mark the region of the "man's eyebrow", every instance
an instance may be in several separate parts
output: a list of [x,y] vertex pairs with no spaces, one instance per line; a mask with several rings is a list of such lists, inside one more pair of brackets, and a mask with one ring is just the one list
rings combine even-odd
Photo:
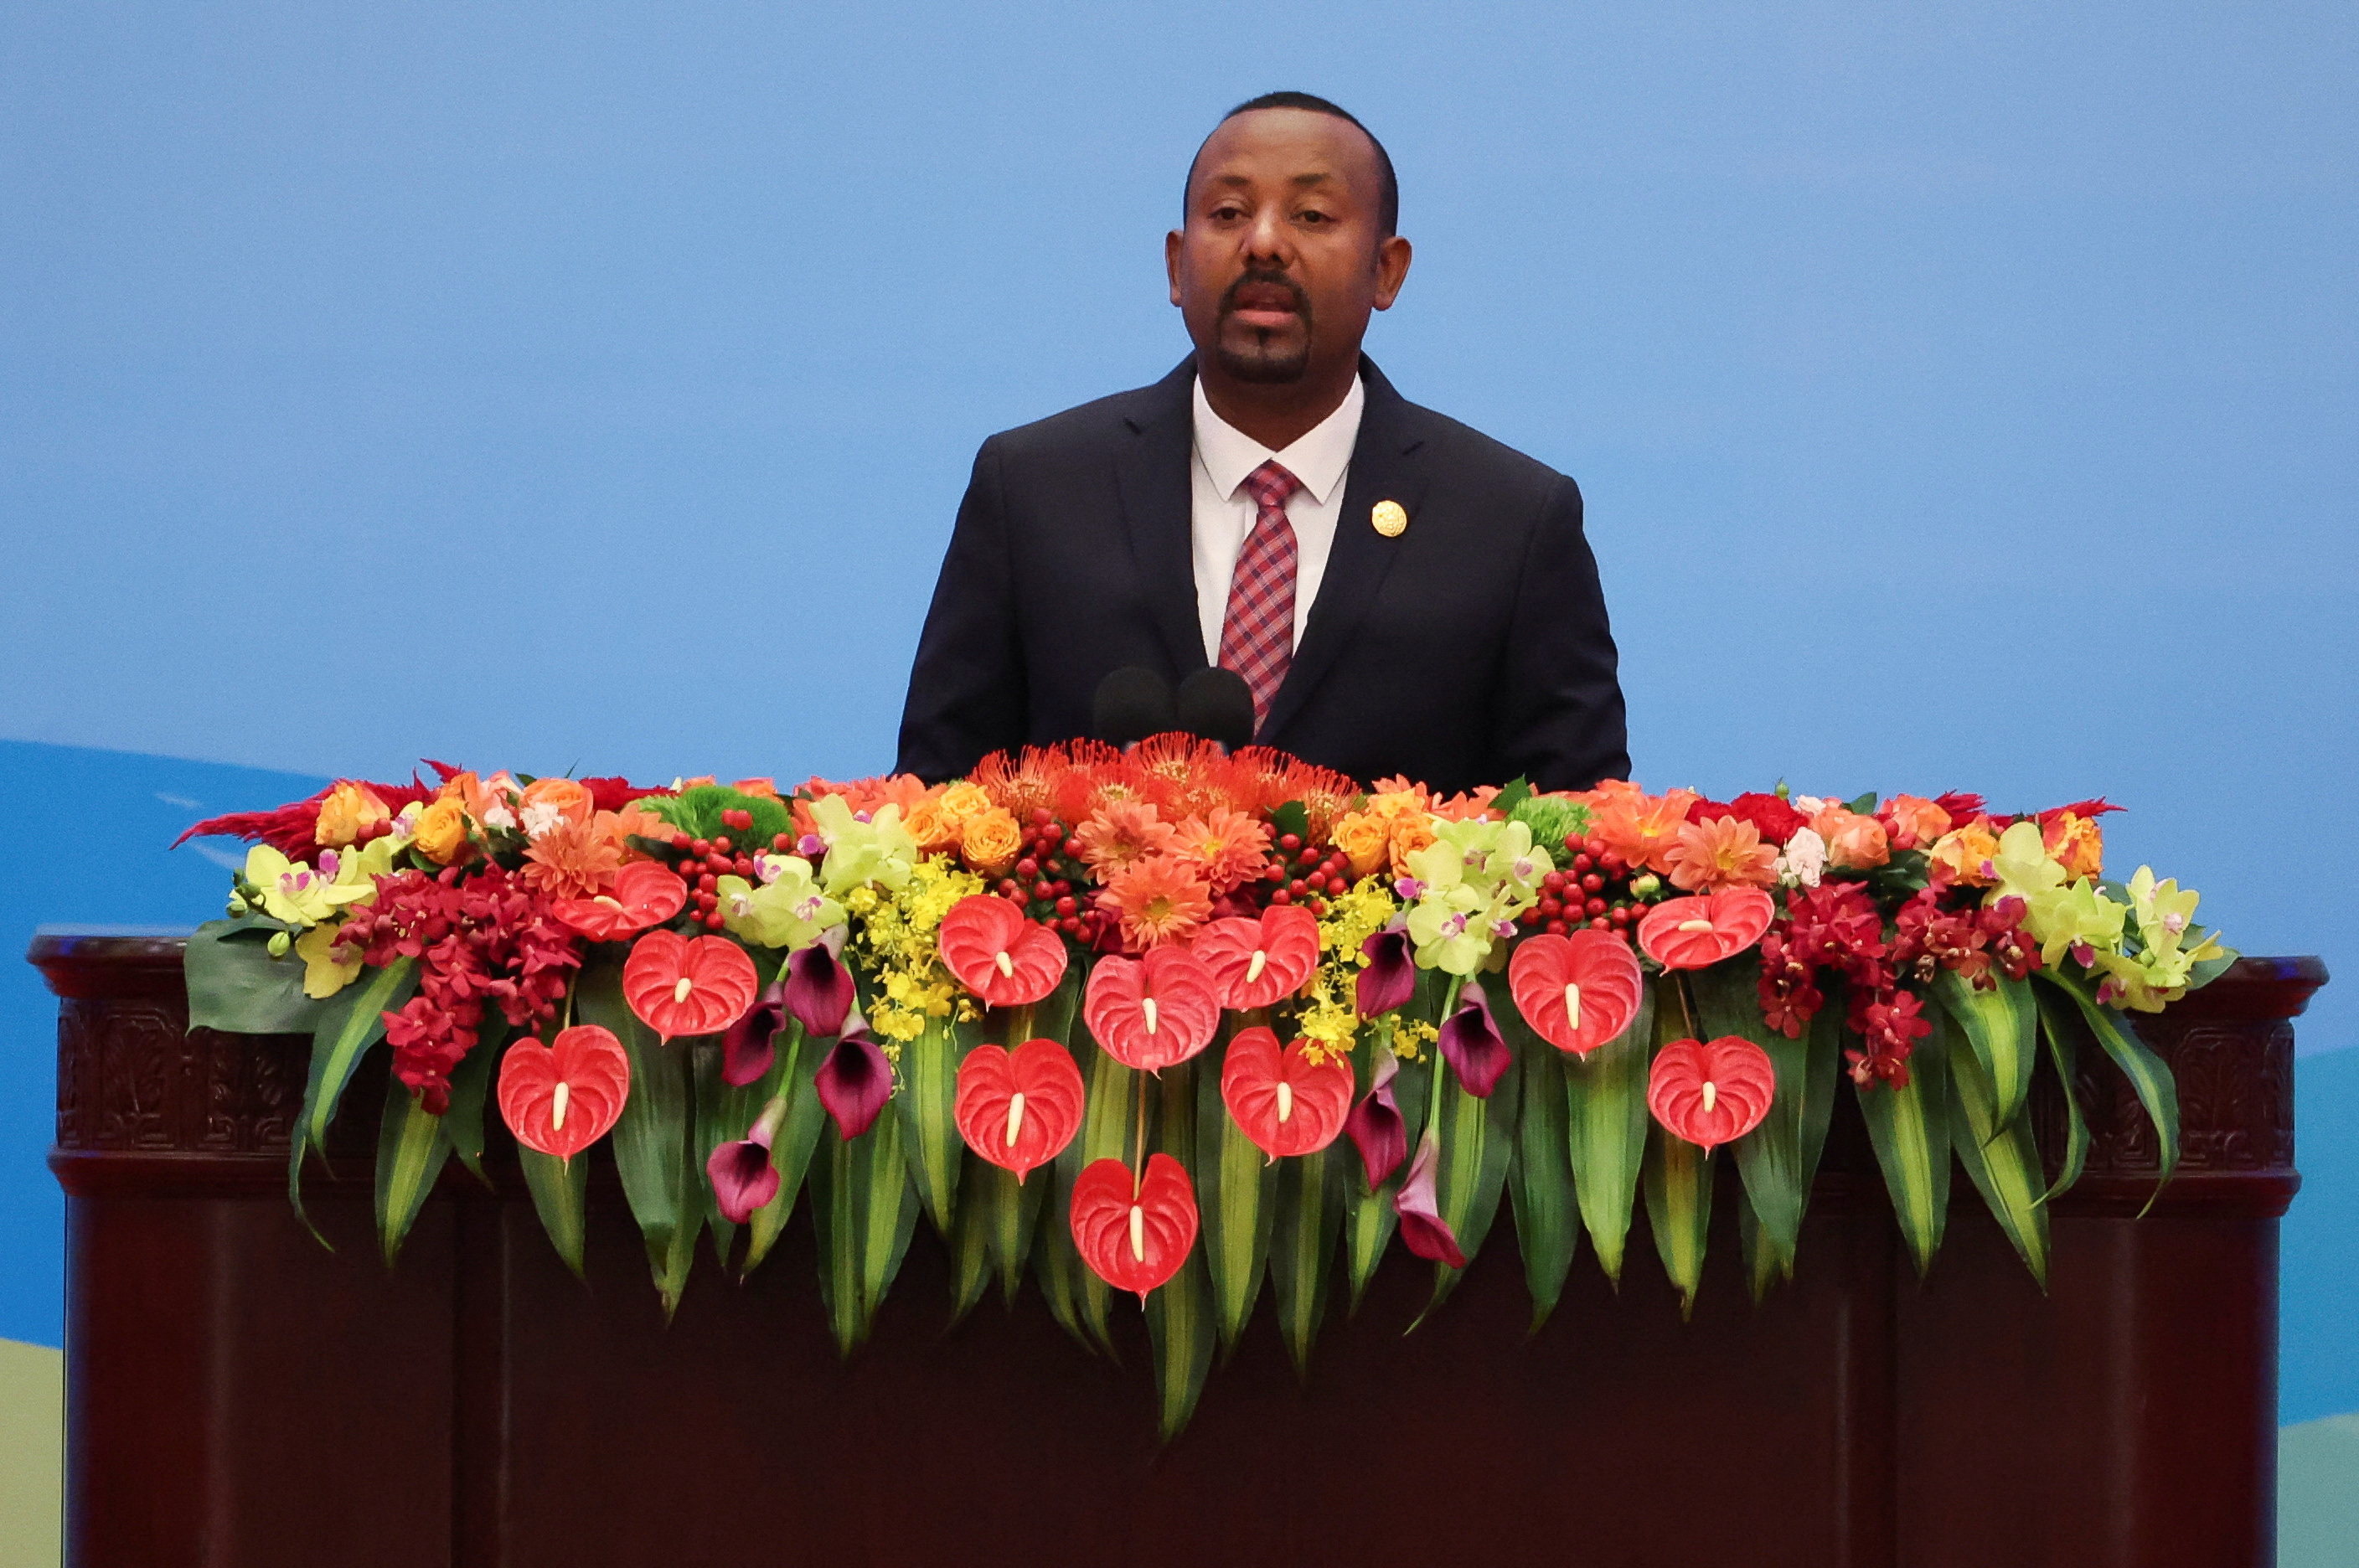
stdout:
[[1298,187],[1307,187],[1326,181],[1332,178],[1330,174],[1323,172],[1314,172],[1296,175],[1291,182]]

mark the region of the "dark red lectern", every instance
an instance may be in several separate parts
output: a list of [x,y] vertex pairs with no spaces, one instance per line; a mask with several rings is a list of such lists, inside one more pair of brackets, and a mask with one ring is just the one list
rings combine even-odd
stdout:
[[[1792,1283],[1754,1307],[1739,1278],[1731,1188],[1692,1323],[1639,1237],[1618,1298],[1584,1255],[1555,1317],[1536,1338],[1506,1221],[1446,1309],[1405,1338],[1430,1276],[1404,1255],[1388,1261],[1355,1320],[1334,1313],[1306,1388],[1265,1318],[1212,1378],[1190,1431],[1158,1451],[1141,1333],[1120,1367],[1084,1356],[1030,1298],[946,1330],[947,1260],[921,1236],[864,1352],[840,1362],[822,1317],[804,1222],[750,1283],[733,1285],[708,1260],[667,1328],[618,1190],[594,1191],[587,1288],[557,1261],[512,1167],[488,1193],[452,1168],[388,1278],[372,1237],[373,1087],[349,1095],[333,1172],[307,1181],[309,1208],[340,1250],[324,1252],[288,1209],[285,1160],[310,1041],[188,1031],[176,940],[43,936],[31,953],[61,998],[56,1171],[69,1196],[69,1561],[80,1564],[514,1568],[653,1563],[1591,1563],[1886,1568],[2234,1568],[2272,1561],[2277,1220],[2295,1190],[2291,1023],[2326,975],[2317,959],[2250,959],[2144,1030],[2176,1072],[2185,1120],[2181,1171],[2144,1219],[2158,1149],[2131,1090],[2098,1051],[2082,1050],[2079,1092],[2094,1136],[2086,1178],[2057,1208],[2051,1290],[2043,1297],[1962,1179],[1940,1258],[1921,1286],[1907,1261],[1854,1108],[1843,1099]],[[2061,1149],[2063,1102],[2044,1076],[2033,1100],[2042,1148]]]

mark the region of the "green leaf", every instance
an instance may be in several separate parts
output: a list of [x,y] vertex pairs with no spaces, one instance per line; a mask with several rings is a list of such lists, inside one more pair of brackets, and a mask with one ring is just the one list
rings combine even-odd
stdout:
[[2067,1112],[2067,1147],[2058,1176],[2042,1198],[2044,1203],[2071,1189],[2083,1171],[2091,1142],[2090,1132],[2077,1096],[2077,1014],[2067,998],[2042,988],[2035,988],[2041,1026]]
[[189,1027],[249,1034],[312,1034],[328,1002],[305,996],[301,988],[306,966],[299,957],[271,958],[261,941],[237,940],[251,931],[250,918],[240,920],[214,920],[201,925],[187,939],[183,967],[189,1003]]
[[442,1135],[442,1117],[426,1113],[419,1100],[398,1078],[387,1073],[386,1105],[380,1123],[375,1194],[375,1214],[383,1255],[388,1270],[396,1266],[401,1247],[451,1148]]
[[451,1074],[449,1105],[441,1123],[442,1136],[465,1170],[488,1187],[490,1183],[482,1168],[485,1106],[510,1030],[505,1017],[495,1009],[487,1009],[476,1045]]
[[[1407,1164],[1372,1192],[1366,1181],[1366,1167],[1353,1148],[1346,1152],[1344,1236],[1351,1289],[1351,1310],[1355,1312],[1368,1285],[1398,1225],[1394,1203]],[[1437,1051],[1429,1042],[1420,1060],[1400,1060],[1391,1088],[1403,1121],[1408,1150],[1413,1152],[1422,1134],[1430,1095],[1430,1073],[1436,1070]],[[1372,1085],[1374,1067],[1380,1054],[1391,1054],[1392,1026],[1388,1020],[1378,1020],[1361,1030],[1364,1047],[1356,1051],[1357,1094],[1364,1096]]]
[[1053,1166],[1034,1170],[1020,1184],[1014,1173],[968,1153],[954,1244],[953,1319],[962,1316],[981,1296],[995,1270],[1001,1280],[1004,1302],[1012,1306],[1019,1288],[1044,1204],[1056,1181]]
[[300,1186],[303,1156],[309,1148],[324,1148],[326,1128],[332,1119],[344,1089],[364,1051],[385,1033],[384,1012],[400,1007],[416,985],[416,962],[404,956],[381,970],[367,970],[323,1007],[315,1025],[312,1053],[303,1102],[289,1142],[289,1200],[299,1217],[323,1247],[329,1245],[309,1220],[302,1208]]
[[584,1277],[584,1250],[586,1233],[586,1189],[590,1152],[564,1160],[519,1146],[518,1157],[538,1214],[555,1250],[578,1279]]
[[1269,813],[1274,840],[1291,833],[1307,841],[1310,837],[1307,806],[1301,800],[1290,800],[1278,805]]
[[[1198,1242],[1174,1277],[1147,1295],[1145,1312],[1152,1350],[1162,1440],[1169,1443],[1190,1421],[1209,1372],[1217,1327],[1212,1279],[1201,1231]],[[1204,1070],[1204,1057],[1164,1069],[1160,1075],[1154,1147],[1190,1169],[1201,1208],[1209,1182],[1203,1178],[1207,1164],[1198,1159],[1196,1077]]]
[[2180,1154],[2180,1114],[2174,1077],[2167,1062],[2137,1039],[2119,1012],[2098,1004],[2083,984],[2046,969],[2038,973],[2038,977],[2070,996],[2100,1046],[2125,1074],[2158,1131],[2161,1166],[2156,1189],[2140,1213],[2142,1217],[2173,1174]]
[[830,1124],[823,1135],[823,1149],[812,1173],[817,1193],[821,1285],[840,1351],[847,1356],[868,1337],[877,1310],[906,1254],[921,1205],[908,1177],[897,1118],[881,1114],[865,1132],[847,1143]]
[[694,1147],[695,1100],[690,1048],[685,1040],[666,1044],[635,1015],[622,994],[620,964],[593,960],[582,970],[576,994],[577,1017],[614,1033],[628,1055],[632,1077],[626,1100],[612,1135],[614,1154],[627,1202],[639,1226],[667,1318],[676,1310],[693,1262],[696,1239],[704,1228],[706,1187]]
[[1706,1251],[1712,1195],[1712,1170],[1710,1152],[1655,1125],[1651,1127],[1645,1154],[1643,1186],[1654,1242],[1668,1276],[1680,1292],[1682,1321],[1691,1316]]
[[[1503,818],[1508,816],[1516,807],[1532,796],[1533,791],[1527,778],[1519,775],[1501,787],[1488,804],[1488,810],[1498,813]],[[1553,853],[1561,848],[1561,844],[1545,846]]]
[[953,1116],[958,1069],[982,1033],[980,1024],[929,1018],[918,1038],[902,1043],[898,1057],[899,1083],[888,1105],[901,1124],[901,1138],[912,1181],[938,1234],[951,1236],[965,1146]]
[[1245,1135],[1229,1116],[1219,1086],[1228,1042],[1223,1039],[1186,1065],[1198,1088],[1192,1114],[1193,1149],[1190,1155],[1200,1214],[1200,1249],[1205,1258],[1222,1355],[1231,1355],[1257,1299],[1267,1260],[1277,1197],[1278,1166]]
[[1983,1077],[1994,1086],[1995,1119],[1992,1135],[2013,1125],[2027,1097],[2038,1052],[2038,1009],[2028,982],[2000,977],[1995,989],[1977,989],[1953,971],[1939,970],[1931,986],[1933,997],[1962,1031],[1981,1066]]
[[1510,1170],[1509,1191],[1533,1311],[1530,1329],[1537,1334],[1559,1301],[1578,1245],[1580,1221],[1568,1151],[1568,1101],[1564,1080],[1569,1069],[1564,1054],[1537,1037],[1511,1007],[1500,1009],[1500,1023],[1523,1061],[1516,1156]]
[[[1498,1212],[1516,1141],[1522,1078],[1518,1058],[1500,1075],[1487,1099],[1471,1094],[1451,1072],[1441,1092],[1440,1149],[1435,1204],[1471,1267]],[[1465,1272],[1437,1262],[1432,1293],[1412,1329],[1449,1298]]]
[[[2224,974],[2239,961],[2242,955],[2238,950],[2223,947],[2219,956],[2197,962],[2190,966],[2186,989],[2190,993],[2206,985]],[[2182,936],[2182,951],[2199,947],[2209,933],[2206,928],[2191,925]]]
[[[1758,959],[1747,954],[1695,972],[1690,977],[1701,1030],[1707,1039],[1735,1035],[1758,1045],[1771,1060],[1776,1074],[1776,1094],[1764,1122],[1732,1146],[1746,1193],[1746,1213],[1756,1231],[1748,1233],[1747,1276],[1758,1301],[1773,1275],[1791,1279],[1800,1230],[1831,1116],[1841,1063],[1834,1013],[1823,1007],[1802,1040],[1793,1040],[1768,1027],[1758,1004]],[[1754,1251],[1766,1250],[1767,1273]]]
[[1937,1053],[1928,1051],[1926,1061],[1913,1063],[1908,1086],[1897,1089],[1880,1082],[1857,1088],[1860,1105],[1899,1225],[1921,1279],[1929,1269],[1945,1227],[1951,1177],[1948,1075]]
[[1783,1276],[1781,1259],[1756,1214],[1749,1188],[1740,1183],[1738,1218],[1740,1248],[1748,1290],[1756,1306],[1766,1299],[1770,1288]]
[[800,1023],[789,1021],[787,1043],[779,1049],[774,1069],[778,1089],[789,1095],[787,1114],[771,1148],[771,1162],[780,1178],[779,1188],[768,1203],[755,1212],[748,1219],[748,1247],[740,1276],[749,1275],[767,1256],[791,1215],[828,1118],[814,1085],[816,1073],[827,1052],[805,1040]]
[[[1141,1110],[1137,1074],[1095,1047],[1083,1027],[1075,1025],[1076,1057],[1085,1058],[1088,1089],[1082,1132],[1060,1157],[1055,1221],[1058,1232],[1071,1249],[1070,1195],[1073,1180],[1088,1164],[1105,1158],[1132,1161]],[[1112,1289],[1073,1254],[1074,1277],[1071,1282],[1074,1312],[1088,1336],[1111,1356],[1115,1354],[1109,1325]]]
[[1269,1261],[1270,1278],[1280,1334],[1299,1375],[1307,1377],[1311,1349],[1322,1320],[1343,1216],[1344,1182],[1353,1178],[1347,1167],[1358,1166],[1356,1150],[1342,1138],[1313,1154],[1280,1160]]
[[[1951,1132],[1952,1147],[1984,1202],[2044,1291],[2046,1287],[2049,1236],[2041,1164],[2027,1117],[2018,1116],[2011,1125],[2000,1125],[1997,1090],[1979,1051],[1952,1015],[1938,1018],[1932,1043],[1945,1052],[1954,1094]],[[1924,1070],[1936,1071],[1929,1061]]]
[[1581,1215],[1604,1273],[1618,1285],[1626,1239],[1645,1156],[1648,1116],[1645,1095],[1658,1006],[1653,987],[1643,990],[1639,1010],[1622,1035],[1566,1064],[1568,1152]]

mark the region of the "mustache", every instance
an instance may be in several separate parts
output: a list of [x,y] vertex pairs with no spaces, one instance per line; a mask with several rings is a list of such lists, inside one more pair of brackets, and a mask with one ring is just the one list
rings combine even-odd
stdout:
[[1282,272],[1265,269],[1250,269],[1240,275],[1224,291],[1220,301],[1219,313],[1224,318],[1238,310],[1238,294],[1248,285],[1268,285],[1284,289],[1289,297],[1292,310],[1308,324],[1311,316],[1311,305],[1307,292],[1298,281]]

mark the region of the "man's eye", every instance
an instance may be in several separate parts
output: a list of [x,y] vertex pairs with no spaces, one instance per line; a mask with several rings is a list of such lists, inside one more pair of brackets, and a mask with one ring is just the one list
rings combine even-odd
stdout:
[[1307,210],[1299,214],[1300,221],[1314,225],[1321,224],[1330,221],[1330,215],[1316,210]]

